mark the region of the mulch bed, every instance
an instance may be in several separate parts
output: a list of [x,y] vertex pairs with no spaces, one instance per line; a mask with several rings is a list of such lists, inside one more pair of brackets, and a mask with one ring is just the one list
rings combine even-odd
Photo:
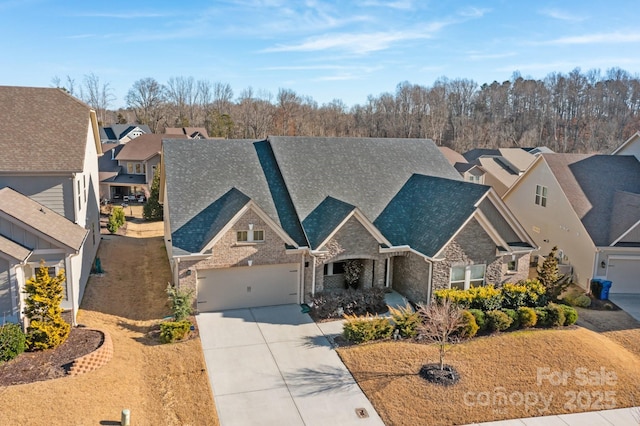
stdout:
[[103,336],[99,331],[79,327],[71,329],[68,339],[56,349],[34,352],[25,352],[13,360],[0,365],[0,386],[7,386],[54,379],[65,376],[72,361],[97,349],[102,344]]
[[458,382],[460,378],[459,374],[454,367],[445,364],[441,370],[439,364],[425,364],[420,368],[419,374],[422,378],[432,383],[445,386],[449,386]]

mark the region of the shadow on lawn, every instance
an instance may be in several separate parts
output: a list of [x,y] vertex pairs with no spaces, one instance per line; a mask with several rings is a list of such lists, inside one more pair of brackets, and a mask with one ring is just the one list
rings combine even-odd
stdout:
[[[303,390],[300,394],[303,396],[308,396],[324,392],[332,391],[337,392],[350,390],[353,386],[358,386],[350,372],[346,369],[330,366],[326,366],[321,369],[302,368],[294,373],[285,374],[285,379],[288,385],[294,387],[298,387]],[[375,380],[380,388],[385,387],[393,381],[403,377],[413,376],[417,376],[419,373],[394,373],[372,372],[355,372],[360,382]]]

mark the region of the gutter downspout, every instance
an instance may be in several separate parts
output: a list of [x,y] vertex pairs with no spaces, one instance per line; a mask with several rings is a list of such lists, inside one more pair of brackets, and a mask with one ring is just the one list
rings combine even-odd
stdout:
[[313,266],[312,273],[312,277],[311,296],[315,298],[316,278],[316,257],[310,252],[310,254],[313,260],[312,263],[312,268]]
[[433,288],[432,289],[433,283],[433,262],[425,258],[425,261],[428,262],[429,266],[429,276],[428,291],[428,295],[427,304],[431,303]]

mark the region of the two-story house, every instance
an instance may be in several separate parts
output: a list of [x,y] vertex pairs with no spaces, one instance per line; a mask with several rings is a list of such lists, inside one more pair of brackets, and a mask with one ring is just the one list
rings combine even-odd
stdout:
[[507,191],[535,160],[536,151],[520,148],[480,149],[474,149],[462,154],[445,147],[440,147],[440,150],[466,181],[488,185],[493,188],[500,197]]
[[23,288],[26,280],[33,277],[42,260],[52,274],[64,269],[66,278],[63,308],[72,311],[74,321],[90,274],[100,241],[97,158],[101,153],[98,125],[95,112],[88,106],[60,89],[0,86],[0,196],[0,314],[5,320],[18,321],[22,319]]
[[99,159],[100,179],[100,200],[121,201],[126,197],[132,197],[137,200],[143,200],[148,197],[155,172],[160,163],[162,139],[168,137],[175,139],[188,138],[184,135],[144,134],[124,144],[102,144],[104,155]]
[[144,134],[148,134],[152,133],[150,129],[147,125],[135,124],[114,124],[110,126],[100,127],[100,142],[103,144],[107,143],[116,144],[124,144]]
[[640,283],[638,276],[640,269],[640,162],[632,155],[556,154],[541,154],[527,171],[502,198],[540,247],[539,256],[545,256],[557,245],[560,263],[570,267],[564,271],[572,274],[574,282],[588,291],[592,277],[613,281],[611,293],[640,293]]

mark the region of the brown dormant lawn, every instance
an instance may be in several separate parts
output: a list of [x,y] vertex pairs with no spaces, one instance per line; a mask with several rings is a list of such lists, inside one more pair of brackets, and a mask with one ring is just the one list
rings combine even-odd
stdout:
[[[405,342],[385,342],[342,348],[337,351],[387,425],[455,425],[514,418],[578,412],[638,405],[640,398],[639,376],[640,368],[640,357],[606,336],[581,327],[561,329],[521,331],[477,338],[451,347],[444,362],[454,366],[460,374],[462,380],[449,388],[426,382],[417,374],[422,364],[438,362],[437,347]],[[637,342],[640,338],[640,328],[626,331],[634,335]]]
[[131,422],[135,425],[219,425],[208,380],[199,338],[171,345],[160,345],[147,335],[148,331],[169,313],[164,290],[171,276],[161,234],[162,222],[149,224],[129,224],[126,236],[104,235],[99,252],[105,274],[101,277],[91,276],[78,317],[79,323],[107,331],[112,335],[115,355],[110,363],[96,371],[79,376],[1,388],[2,408],[0,412],[0,425],[82,425],[119,424],[121,409],[131,409]]

